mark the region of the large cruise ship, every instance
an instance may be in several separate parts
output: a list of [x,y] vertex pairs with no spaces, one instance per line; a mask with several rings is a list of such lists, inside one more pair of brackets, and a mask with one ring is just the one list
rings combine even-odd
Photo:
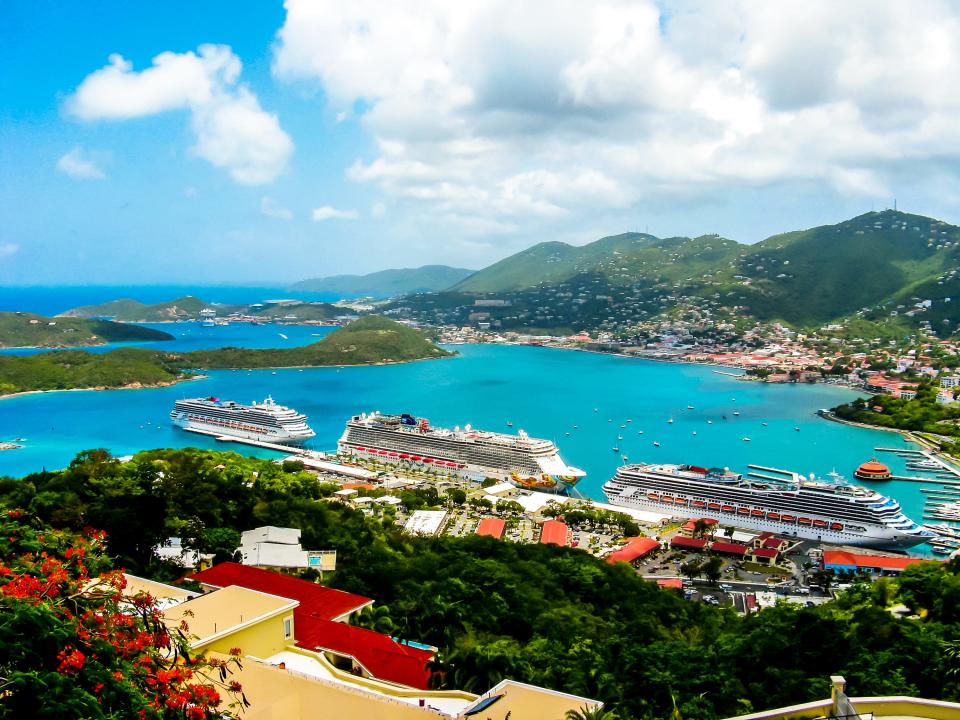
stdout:
[[510,481],[521,487],[549,492],[564,492],[575,484],[586,473],[563,462],[555,444],[547,440],[532,438],[521,430],[515,435],[477,430],[468,425],[451,429],[432,427],[426,418],[416,418],[409,414],[389,415],[375,413],[356,415],[350,419],[338,444],[339,452],[396,464],[408,463],[423,469],[431,469],[475,479],[493,478]]
[[249,406],[213,397],[177,400],[170,415],[173,425],[189,430],[220,436],[236,437],[280,444],[297,444],[312,437],[316,434],[306,423],[307,417],[291,408],[276,404],[271,397],[259,403],[255,402]]
[[808,480],[794,472],[753,466],[746,476],[725,469],[669,464],[638,464],[621,466],[614,477],[604,484],[603,490],[610,503],[679,517],[716,519],[723,525],[773,532],[779,535],[853,546],[904,549],[924,542],[934,537],[903,513],[898,502],[865,487]]

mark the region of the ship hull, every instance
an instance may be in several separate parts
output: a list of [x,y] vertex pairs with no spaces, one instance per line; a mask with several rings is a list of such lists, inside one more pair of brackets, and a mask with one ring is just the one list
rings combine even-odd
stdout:
[[314,437],[314,432],[293,436],[283,429],[275,429],[249,430],[241,428],[231,427],[212,422],[206,422],[179,416],[179,414],[172,417],[172,424],[185,430],[190,430],[219,437],[227,437],[286,445],[299,445]]
[[[929,538],[901,532],[895,529],[881,526],[869,527],[864,533],[830,530],[829,525],[825,528],[809,527],[795,523],[776,522],[763,518],[715,509],[686,507],[650,500],[637,493],[628,498],[608,494],[604,489],[610,503],[617,506],[634,508],[681,518],[696,519],[709,517],[718,520],[721,527],[727,526],[763,532],[770,532],[782,537],[802,539],[825,543],[877,549],[904,550],[927,541]],[[776,508],[770,508],[769,512],[776,512]]]

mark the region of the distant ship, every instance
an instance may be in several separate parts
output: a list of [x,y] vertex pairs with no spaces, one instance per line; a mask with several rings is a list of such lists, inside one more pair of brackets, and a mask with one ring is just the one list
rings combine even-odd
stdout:
[[807,480],[796,473],[768,468],[749,477],[723,469],[671,464],[639,464],[622,466],[603,486],[603,491],[611,504],[687,518],[715,518],[722,524],[774,533],[779,535],[853,546],[904,549],[933,539],[934,535],[903,514],[898,502],[864,487]]
[[255,402],[249,406],[213,397],[177,400],[170,415],[173,424],[186,430],[191,430],[219,436],[235,437],[281,444],[296,444],[313,437],[315,433],[306,423],[307,417],[291,408],[276,404],[270,396],[261,403]]
[[468,425],[451,429],[432,427],[426,418],[417,418],[409,414],[389,415],[375,413],[356,415],[348,421],[337,448],[343,453],[395,464],[410,464],[422,470],[435,469],[442,472],[479,480],[490,478],[511,482],[520,487],[549,492],[564,492],[575,485],[585,474],[583,470],[568,465],[562,460],[555,444],[547,440],[531,438],[521,429],[516,435],[478,430]]

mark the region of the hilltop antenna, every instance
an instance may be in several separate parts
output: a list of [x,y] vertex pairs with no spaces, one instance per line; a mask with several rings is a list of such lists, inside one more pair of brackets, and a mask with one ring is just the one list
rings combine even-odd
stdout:
[[894,204],[893,208],[896,213],[897,210],[897,201],[895,197],[894,200]]

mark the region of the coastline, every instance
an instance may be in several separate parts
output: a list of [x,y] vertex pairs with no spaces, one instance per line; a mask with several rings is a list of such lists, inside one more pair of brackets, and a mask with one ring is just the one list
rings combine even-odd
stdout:
[[173,386],[185,382],[206,379],[206,375],[199,374],[165,382],[150,384],[144,384],[137,382],[115,387],[96,386],[92,387],[72,388],[63,388],[48,390],[36,390],[22,391],[0,395],[0,401],[17,397],[42,394],[69,392],[94,391],[123,390],[131,390],[154,389]]

